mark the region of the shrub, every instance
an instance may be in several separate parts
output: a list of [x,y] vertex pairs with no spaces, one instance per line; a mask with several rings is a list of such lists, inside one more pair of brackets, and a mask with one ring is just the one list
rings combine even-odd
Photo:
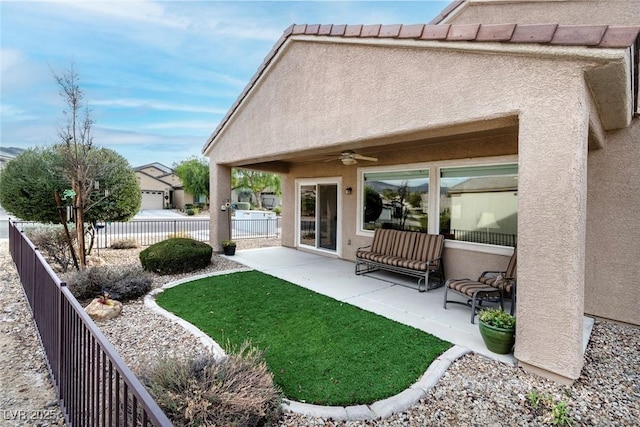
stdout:
[[281,215],[282,209],[280,206],[276,206],[273,210],[278,216]]
[[187,208],[186,211],[185,211],[188,216],[192,216],[196,213],[195,212],[193,208]]
[[69,277],[68,282],[68,287],[77,299],[90,299],[96,297],[104,292],[108,292],[111,297],[122,302],[141,297],[150,291],[153,279],[152,275],[144,271],[140,267],[134,266],[125,267],[119,266],[97,266],[76,272]]
[[191,238],[191,236],[189,232],[185,230],[181,230],[173,233],[169,233],[167,236],[167,239],[180,238],[187,238],[187,239]]
[[154,272],[162,275],[191,272],[205,267],[210,264],[213,250],[208,244],[191,239],[183,238],[174,238],[162,241],[152,245],[140,252],[139,256],[142,266],[145,270]]
[[480,320],[485,323],[495,327],[506,329],[511,329],[515,328],[516,318],[508,313],[496,308],[485,308],[480,314]]
[[137,241],[134,239],[123,239],[119,240],[113,241],[110,247],[113,249],[130,249],[137,248],[138,246]]
[[245,343],[236,353],[220,360],[209,355],[187,361],[176,357],[164,357],[142,374],[141,379],[159,405],[176,426],[208,425],[225,426],[254,426],[277,425],[281,412],[281,393],[273,382],[273,378],[266,365],[261,352]]
[[[66,272],[71,265],[73,261],[66,234],[62,225],[44,224],[25,227],[25,233],[31,241],[40,251],[45,257],[53,268],[62,272]],[[72,242],[75,242],[75,233],[71,233]]]

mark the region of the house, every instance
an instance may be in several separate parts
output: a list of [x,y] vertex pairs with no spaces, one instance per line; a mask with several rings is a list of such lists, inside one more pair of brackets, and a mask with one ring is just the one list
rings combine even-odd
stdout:
[[[284,33],[202,149],[210,159],[212,186],[210,198],[214,207],[229,199],[232,166],[281,173],[283,180],[282,245],[352,261],[357,247],[371,243],[378,197],[367,188],[366,181],[383,173],[399,198],[401,188],[427,182],[427,231],[438,234],[453,212],[441,204],[442,192],[466,179],[481,177],[510,177],[517,185],[517,202],[510,211],[482,210],[517,222],[518,272],[517,340],[514,355],[523,368],[568,384],[579,377],[583,364],[583,332],[584,314],[640,326],[640,191],[640,120],[638,116],[638,36],[640,29],[640,1],[585,1],[470,0],[453,2],[430,23],[402,25],[292,25]],[[457,240],[447,233],[444,254],[446,277],[471,277],[486,269],[504,268],[513,247]],[[211,220],[211,243],[218,248],[225,234],[224,222]],[[482,231],[480,217],[474,227]],[[311,221],[314,233],[307,231]]]
[[201,203],[206,203],[206,197],[202,196],[195,196],[185,193],[179,178],[172,169],[157,162],[133,168],[142,192],[142,199],[141,210],[155,210],[168,208],[183,209],[186,204]]

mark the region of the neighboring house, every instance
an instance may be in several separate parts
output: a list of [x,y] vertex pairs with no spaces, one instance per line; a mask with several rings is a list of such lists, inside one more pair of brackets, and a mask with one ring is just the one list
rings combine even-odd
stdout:
[[141,209],[146,210],[153,210],[169,208],[178,209],[183,209],[186,204],[201,203],[206,203],[206,198],[203,196],[195,196],[185,193],[180,180],[171,168],[156,162],[134,168],[135,173],[142,192],[142,200]]
[[7,162],[14,158],[25,150],[20,148],[14,147],[0,147],[0,170],[2,170]]
[[[383,172],[390,183],[407,182],[409,188],[428,180],[428,193],[420,194],[428,213],[428,232],[440,233],[441,220],[452,213],[454,206],[441,208],[442,191],[468,178],[510,176],[517,181],[517,205],[492,211],[490,203],[481,211],[517,222],[518,270],[517,342],[514,353],[521,367],[567,383],[577,379],[582,369],[584,314],[640,325],[640,191],[640,120],[638,116],[638,35],[640,27],[640,1],[455,1],[428,25],[295,25],[288,28],[202,149],[210,159],[212,183],[211,204],[218,207],[230,198],[232,166],[279,173],[283,178],[282,245],[352,260],[357,247],[370,244],[373,232],[365,227],[365,181]],[[446,277],[472,277],[484,270],[504,268],[512,251],[511,247],[456,240],[447,234],[444,255]],[[224,221],[211,221],[211,242],[218,250],[226,231]],[[474,225],[480,230],[493,228],[491,215]],[[333,245],[322,245],[316,236],[332,232]],[[344,159],[327,162],[329,154]],[[352,152],[371,158],[360,161]]]

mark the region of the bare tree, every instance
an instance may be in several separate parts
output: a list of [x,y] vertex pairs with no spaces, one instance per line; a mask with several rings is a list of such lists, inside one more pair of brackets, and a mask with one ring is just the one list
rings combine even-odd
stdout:
[[89,153],[93,146],[92,127],[93,123],[88,106],[84,102],[84,94],[79,85],[79,77],[72,63],[69,69],[61,75],[53,73],[56,81],[60,87],[59,93],[66,103],[67,109],[63,111],[68,121],[58,132],[62,154],[64,161],[63,172],[71,182],[71,191],[66,192],[67,196],[71,198],[74,216],[78,249],[78,257],[81,269],[86,267],[84,215],[86,206],[85,201],[90,199],[90,195],[96,185],[91,172],[95,167],[90,160]]

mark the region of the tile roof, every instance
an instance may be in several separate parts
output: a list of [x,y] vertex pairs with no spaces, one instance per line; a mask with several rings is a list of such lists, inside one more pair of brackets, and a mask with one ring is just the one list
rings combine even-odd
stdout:
[[[419,24],[405,25],[401,24],[387,25],[346,25],[294,24],[287,28],[266,57],[257,71],[205,144],[203,151],[207,149],[214,138],[218,134],[282,46],[290,37],[299,35],[366,39],[406,39],[446,42],[454,41],[475,42],[495,42],[515,44],[540,44],[560,46],[581,46],[599,48],[625,48],[635,45],[639,38],[640,27],[632,26],[584,25],[535,24],[517,24]],[[454,1],[437,17],[430,22],[439,22],[462,2]]]
[[569,25],[547,24],[439,24],[435,25],[425,24],[401,25],[300,25],[293,24],[282,35],[285,39],[292,35],[311,35],[335,37],[377,38],[381,39],[388,38],[445,41],[503,42],[518,43],[543,43],[553,45],[574,45],[607,48],[622,48],[631,46],[636,40],[640,31],[640,27],[618,27],[603,25]]

